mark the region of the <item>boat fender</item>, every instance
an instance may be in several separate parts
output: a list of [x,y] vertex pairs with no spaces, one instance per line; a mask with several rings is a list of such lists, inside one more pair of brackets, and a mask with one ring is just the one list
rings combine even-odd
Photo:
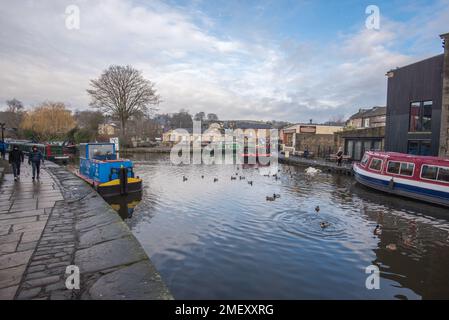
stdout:
[[395,183],[393,178],[391,178],[391,180],[389,182],[389,189],[392,190],[394,189]]

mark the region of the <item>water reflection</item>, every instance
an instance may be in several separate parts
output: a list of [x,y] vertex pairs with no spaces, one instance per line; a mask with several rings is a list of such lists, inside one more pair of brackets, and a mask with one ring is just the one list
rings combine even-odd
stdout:
[[[387,195],[367,189],[355,183],[352,178],[324,173],[313,176],[304,175],[304,168],[280,165],[279,179],[265,176],[255,168],[208,165],[176,166],[169,163],[169,155],[136,155],[133,159],[136,165],[136,173],[144,179],[143,199],[129,225],[153,261],[176,298],[258,299],[271,298],[280,299],[313,298],[344,299],[412,299],[449,298],[449,226],[447,209]],[[381,278],[381,290],[367,290],[365,286],[366,277],[365,268],[373,264],[380,266]],[[274,193],[280,194],[281,198],[266,202],[265,197]],[[245,176],[245,180],[231,179],[237,172],[239,176]],[[319,228],[322,221],[330,223],[329,228]],[[381,232],[374,234],[375,225],[380,225]],[[315,210],[316,205],[320,207],[319,214]],[[248,180],[255,182],[249,186]]]
[[133,193],[128,195],[109,197],[104,198],[110,205],[115,211],[117,211],[123,220],[130,219],[132,218],[135,209],[142,199],[142,192],[137,193]]

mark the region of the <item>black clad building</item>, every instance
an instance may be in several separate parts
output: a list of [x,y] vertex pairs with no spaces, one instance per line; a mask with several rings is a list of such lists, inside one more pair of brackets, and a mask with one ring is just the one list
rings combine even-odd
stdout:
[[[447,43],[445,53],[410,65],[392,70],[387,73],[388,84],[385,141],[385,150],[420,155],[445,156],[447,127],[447,104],[442,102],[447,100],[443,88],[447,87],[449,79],[445,79],[449,63],[448,47]],[[442,36],[443,39],[447,38],[448,34]]]

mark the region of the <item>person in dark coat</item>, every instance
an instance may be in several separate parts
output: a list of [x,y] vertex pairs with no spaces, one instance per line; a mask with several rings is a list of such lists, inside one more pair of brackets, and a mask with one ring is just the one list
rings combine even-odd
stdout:
[[32,164],[32,180],[35,180],[35,176],[39,181],[40,170],[40,166],[41,162],[44,163],[44,159],[42,154],[35,145],[34,147],[33,145],[32,150],[29,154],[28,164]]
[[338,166],[342,166],[343,155],[343,151],[342,147],[340,147],[336,155],[337,157],[337,164]]
[[11,164],[14,176],[14,180],[17,181],[20,177],[20,169],[21,165],[24,161],[24,155],[22,151],[15,145],[11,151],[9,153],[9,163]]
[[6,145],[4,141],[0,141],[0,149],[1,159],[5,160],[6,149]]

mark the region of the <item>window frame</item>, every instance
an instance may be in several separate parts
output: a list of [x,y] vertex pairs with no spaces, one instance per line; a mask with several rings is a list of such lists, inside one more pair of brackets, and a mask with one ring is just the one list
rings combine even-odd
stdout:
[[[393,175],[407,177],[413,177],[415,174],[415,170],[416,166],[415,163],[411,162],[404,161],[388,160],[386,166],[386,173]],[[399,173],[393,173],[388,171],[388,166],[390,162],[395,162],[400,164],[399,169]],[[413,165],[412,174],[410,175],[406,175],[401,173],[402,171],[402,164],[411,164]]]
[[[449,184],[449,182],[444,181],[442,180],[438,180],[439,170],[441,168],[449,169],[449,167],[447,167],[436,165],[426,164],[422,164],[421,169],[420,175],[420,179],[434,182],[438,182],[446,184]],[[431,179],[422,177],[423,170],[424,166],[431,167],[436,167],[437,169],[436,175],[436,179]]]
[[[368,163],[370,163],[370,156],[367,154],[365,154],[362,158],[360,162],[362,166],[366,168]],[[367,158],[366,162],[364,162],[362,161],[366,158],[365,157]]]
[[449,181],[440,180],[438,179],[440,171],[440,169],[443,169],[441,168],[448,170],[449,170],[449,167],[439,166],[438,165],[437,179],[436,181],[447,184],[449,184]]
[[[408,133],[427,133],[432,132],[432,126],[433,104],[433,100],[425,100],[421,101],[412,101],[409,103],[408,122],[409,123],[408,128]],[[426,107],[430,107],[430,117],[428,122],[426,123],[429,123],[430,128],[425,130],[423,129],[424,117],[424,110]],[[414,117],[417,117],[415,127],[416,125],[416,129],[412,130],[411,121],[412,112],[412,108],[418,108],[418,111],[416,116]]]
[[[371,170],[379,172],[382,172],[384,164],[384,160],[380,158],[372,157],[368,167]],[[374,160],[378,160],[381,161],[381,166],[379,170],[377,169],[375,169],[371,168],[371,166]]]

